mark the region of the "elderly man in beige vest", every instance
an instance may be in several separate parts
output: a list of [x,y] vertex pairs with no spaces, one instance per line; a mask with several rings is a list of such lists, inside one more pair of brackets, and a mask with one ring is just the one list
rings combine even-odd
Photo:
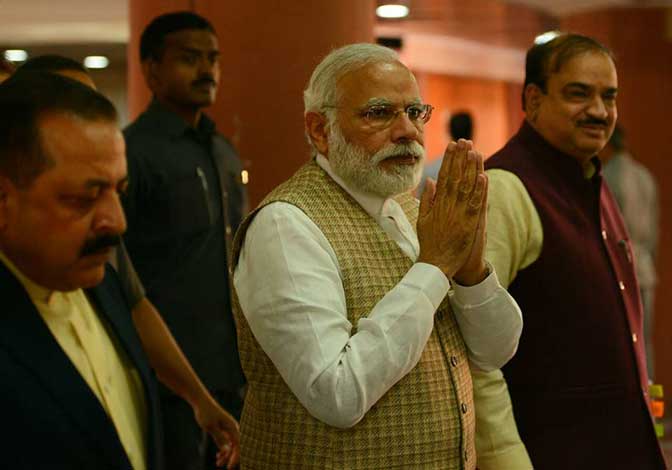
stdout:
[[317,66],[304,93],[306,131],[314,156],[287,181],[275,189],[243,223],[234,244],[236,307],[240,353],[249,386],[241,421],[241,462],[243,469],[475,469],[474,416],[470,367],[488,371],[503,365],[515,352],[522,325],[520,311],[483,258],[487,185],[481,156],[467,140],[449,144],[437,184],[430,180],[420,203],[409,194],[420,180],[424,158],[423,131],[433,108],[422,102],[415,79],[393,51],[373,44],[355,44],[333,51]]

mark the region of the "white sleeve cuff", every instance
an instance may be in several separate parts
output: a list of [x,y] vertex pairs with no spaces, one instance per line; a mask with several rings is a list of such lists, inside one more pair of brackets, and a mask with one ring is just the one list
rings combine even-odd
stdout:
[[419,262],[414,264],[404,277],[402,282],[415,287],[424,293],[435,309],[437,309],[450,289],[451,285],[449,280],[439,268],[431,264]]
[[478,307],[489,301],[496,292],[500,286],[495,270],[489,262],[487,262],[489,273],[487,277],[478,284],[471,286],[461,286],[457,282],[453,282],[452,286],[454,295],[451,300],[458,305],[463,310]]

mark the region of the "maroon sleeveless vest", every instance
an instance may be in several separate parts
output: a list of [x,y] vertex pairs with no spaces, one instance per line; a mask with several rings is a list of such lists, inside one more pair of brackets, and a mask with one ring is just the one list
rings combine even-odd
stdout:
[[488,169],[500,168],[516,174],[524,184],[539,214],[543,229],[543,246],[539,259],[519,272],[508,289],[523,310],[524,326],[517,354],[503,369],[511,396],[517,426],[536,469],[610,469],[665,469],[664,458],[657,441],[648,407],[648,386],[642,331],[642,310],[629,240],[616,203],[598,171],[592,179],[586,179],[578,161],[549,145],[526,121],[517,134],[485,164]]

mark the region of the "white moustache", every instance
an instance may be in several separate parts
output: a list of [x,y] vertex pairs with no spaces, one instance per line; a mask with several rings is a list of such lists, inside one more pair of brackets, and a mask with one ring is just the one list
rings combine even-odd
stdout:
[[371,158],[371,160],[374,165],[379,163],[386,159],[394,157],[411,156],[420,160],[425,158],[425,149],[416,141],[404,144],[393,144],[385,147],[374,154]]

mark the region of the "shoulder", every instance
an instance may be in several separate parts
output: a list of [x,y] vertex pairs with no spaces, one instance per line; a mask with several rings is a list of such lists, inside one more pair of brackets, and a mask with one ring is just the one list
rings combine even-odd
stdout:
[[486,171],[488,178],[488,201],[489,211],[498,210],[511,214],[522,213],[530,213],[535,211],[534,204],[531,197],[522,180],[514,173],[504,169],[494,168]]

